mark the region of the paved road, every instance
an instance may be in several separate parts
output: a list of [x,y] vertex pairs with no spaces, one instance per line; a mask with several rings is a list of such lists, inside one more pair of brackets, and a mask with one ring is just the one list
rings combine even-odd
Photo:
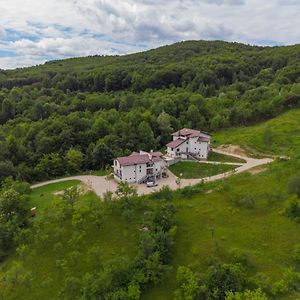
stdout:
[[[222,154],[229,155],[239,158],[244,159],[246,162],[238,167],[233,171],[228,172],[200,179],[181,179],[180,187],[192,186],[201,182],[211,182],[229,177],[229,176],[243,172],[259,166],[271,163],[273,160],[269,158],[260,159],[256,159],[248,157],[238,155],[218,150],[213,150],[214,152]],[[105,176],[82,175],[80,176],[73,176],[44,182],[32,185],[31,188],[35,188],[43,186],[48,184],[60,182],[70,180],[78,180],[82,182],[92,189],[98,196],[102,197],[105,192],[110,191],[115,192],[117,188],[117,183],[113,180],[107,180]],[[139,195],[148,194],[156,190],[159,190],[162,186],[166,185],[174,190],[180,188],[176,182],[176,176],[169,171],[169,177],[162,179],[158,181],[159,185],[157,187],[149,188],[144,184],[136,185],[137,189]]]

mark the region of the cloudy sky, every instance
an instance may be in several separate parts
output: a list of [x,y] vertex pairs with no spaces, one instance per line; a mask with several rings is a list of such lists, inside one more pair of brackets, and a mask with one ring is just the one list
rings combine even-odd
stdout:
[[300,43],[300,0],[0,0],[0,68],[12,68],[42,63],[48,60],[99,54],[123,54],[141,51],[178,41],[195,39],[237,41],[245,43],[263,45],[284,45]]

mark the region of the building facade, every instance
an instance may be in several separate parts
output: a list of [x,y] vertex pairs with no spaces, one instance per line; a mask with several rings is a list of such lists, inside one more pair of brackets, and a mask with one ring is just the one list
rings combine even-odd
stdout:
[[210,150],[210,137],[211,137],[208,133],[196,130],[184,128],[172,134],[173,140],[167,144],[167,156],[174,158],[178,157],[182,157],[184,158],[190,155],[200,159],[207,160]]
[[143,183],[149,181],[155,181],[161,178],[165,167],[165,163],[161,152],[149,152],[140,151],[139,153],[135,152],[128,156],[120,157],[116,158],[113,163],[114,175],[115,179],[119,181],[125,181],[129,183]]

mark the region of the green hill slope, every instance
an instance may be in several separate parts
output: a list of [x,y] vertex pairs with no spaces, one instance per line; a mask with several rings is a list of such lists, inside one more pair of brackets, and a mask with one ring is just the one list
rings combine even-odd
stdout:
[[[71,223],[61,219],[62,202],[52,193],[77,183],[67,182],[41,188],[34,191],[31,196],[31,204],[41,208],[40,214],[47,213],[34,228],[39,230],[37,235],[27,247],[19,247],[16,255],[12,255],[2,269],[1,274],[7,276],[1,287],[2,295],[7,299],[18,299],[22,294],[22,299],[32,299],[33,295],[47,299],[56,299],[64,293],[64,299],[77,299],[79,290],[82,297],[83,287],[91,288],[88,274],[93,274],[94,270],[104,272],[103,263],[110,262],[115,274],[122,274],[124,269],[128,273],[128,262],[117,260],[121,257],[128,257],[132,262],[138,250],[150,251],[152,243],[142,235],[148,232],[142,219],[156,207],[161,212],[166,203],[172,203],[176,210],[176,225],[177,231],[174,241],[169,244],[172,250],[171,267],[163,271],[156,266],[153,261],[147,263],[148,277],[156,270],[162,276],[146,285],[142,285],[141,294],[142,299],[174,299],[174,293],[179,287],[176,277],[178,267],[183,266],[187,267],[195,273],[204,294],[208,300],[209,288],[206,284],[207,276],[224,264],[238,266],[245,281],[242,288],[254,289],[261,288],[269,299],[296,299],[299,295],[298,284],[299,270],[294,258],[294,249],[300,242],[300,224],[286,216],[285,209],[291,196],[287,188],[291,178],[300,168],[299,152],[300,148],[298,136],[300,125],[299,110],[291,110],[283,115],[264,123],[249,127],[230,129],[215,136],[215,142],[240,144],[261,151],[267,151],[263,142],[266,128],[272,128],[274,141],[285,135],[278,143],[269,148],[269,153],[285,155],[288,148],[291,160],[278,159],[255,174],[248,173],[236,175],[223,181],[173,193],[173,200],[168,193],[162,193],[151,200],[142,199],[131,202],[124,199],[110,205],[101,204],[104,213],[99,230],[95,225],[90,210],[86,210],[94,201],[98,202],[93,194],[88,194],[76,204],[80,219],[73,215]],[[95,281],[94,289],[100,293],[99,287],[111,279],[104,277],[99,281]],[[73,244],[69,240],[78,238],[77,231],[85,233],[77,243]],[[120,299],[139,299],[138,293],[133,293],[131,298],[126,298],[125,293]],[[160,242],[168,244],[167,239],[159,236]],[[168,222],[164,215],[163,222]],[[122,275],[115,275],[122,280]],[[13,281],[17,273],[18,278]]]
[[[281,155],[288,154],[292,156],[291,160],[277,160],[270,166],[255,175],[248,173],[235,176],[214,186],[213,192],[197,194],[189,198],[179,196],[174,202],[177,209],[178,231],[175,241],[172,265],[173,269],[160,286],[146,292],[143,299],[173,299],[175,290],[179,287],[176,282],[176,271],[179,266],[187,266],[197,273],[198,278],[204,279],[211,266],[226,263],[240,263],[245,267],[247,275],[251,282],[252,289],[259,287],[269,294],[270,299],[296,299],[299,295],[298,289],[292,289],[288,292],[274,294],[276,284],[285,277],[285,273],[288,268],[294,267],[293,252],[296,245],[300,244],[300,224],[286,217],[284,211],[289,198],[288,189],[289,182],[295,173],[299,173],[300,165],[299,155],[300,147],[299,141],[300,119],[300,110],[294,110],[267,122],[254,126],[227,130],[215,136],[215,141],[222,144],[231,143],[250,147],[257,150]],[[272,145],[268,148],[263,142],[266,128],[271,128],[273,135]]]

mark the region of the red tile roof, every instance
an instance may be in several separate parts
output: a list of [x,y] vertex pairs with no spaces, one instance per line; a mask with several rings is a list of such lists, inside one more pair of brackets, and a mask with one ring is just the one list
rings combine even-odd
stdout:
[[[160,161],[163,160],[161,159],[162,153],[159,152],[154,152],[152,153],[152,158],[151,160],[148,154],[141,154],[134,152],[132,154],[128,156],[120,157],[116,158],[116,159],[122,167],[123,166],[128,166],[132,165],[143,164]],[[158,153],[160,153],[161,155],[158,155]],[[154,156],[153,153],[154,153],[156,154]]]
[[178,136],[192,136],[190,135],[196,136],[200,135],[201,132],[200,131],[186,128],[182,128],[184,129],[179,130],[171,135]]
[[209,138],[205,137],[199,137],[198,140],[200,142],[208,142],[211,140]]
[[172,148],[175,148],[179,146],[185,142],[187,140],[179,138],[177,139],[172,141],[165,146]]
[[149,154],[152,154],[153,157],[162,157],[163,155],[164,154],[159,151],[156,151]]
[[177,136],[192,137],[196,137],[200,135],[201,133],[209,135],[209,133],[202,131],[186,128],[183,128],[183,129],[177,131],[172,134],[173,136]]

